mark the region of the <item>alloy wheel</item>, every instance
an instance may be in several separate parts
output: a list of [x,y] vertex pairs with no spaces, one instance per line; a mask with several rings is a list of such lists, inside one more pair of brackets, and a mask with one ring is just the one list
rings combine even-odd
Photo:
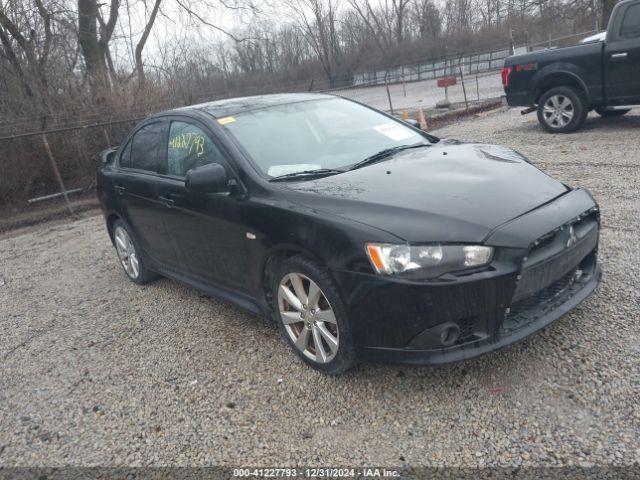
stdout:
[[337,355],[339,343],[339,332],[335,314],[327,298],[316,282],[301,273],[289,273],[281,279],[278,290],[278,301],[279,313],[286,331],[294,345],[304,356],[318,363],[328,363]]
[[140,270],[139,260],[133,243],[127,231],[118,225],[114,233],[115,244],[119,259],[125,271],[130,278],[135,279],[138,277]]
[[543,115],[546,123],[555,129],[563,128],[571,122],[575,114],[574,106],[571,100],[565,95],[557,94],[548,98],[543,107]]

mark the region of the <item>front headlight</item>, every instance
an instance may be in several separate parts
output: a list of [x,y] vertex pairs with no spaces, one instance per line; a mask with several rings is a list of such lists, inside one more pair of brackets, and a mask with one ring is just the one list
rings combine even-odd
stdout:
[[377,273],[384,274],[396,274],[424,268],[427,276],[434,277],[444,273],[482,266],[488,264],[491,260],[493,253],[493,247],[473,245],[442,245],[416,246],[388,244],[367,243],[365,249],[370,262]]

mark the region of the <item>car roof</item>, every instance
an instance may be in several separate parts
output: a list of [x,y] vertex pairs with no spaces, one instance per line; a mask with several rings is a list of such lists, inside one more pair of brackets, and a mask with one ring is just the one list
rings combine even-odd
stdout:
[[287,93],[285,94],[272,94],[241,97],[219,100],[182,107],[161,113],[163,114],[178,113],[184,113],[190,111],[201,111],[209,114],[217,118],[240,114],[241,113],[268,107],[303,102],[313,100],[336,98],[331,95],[315,93]]

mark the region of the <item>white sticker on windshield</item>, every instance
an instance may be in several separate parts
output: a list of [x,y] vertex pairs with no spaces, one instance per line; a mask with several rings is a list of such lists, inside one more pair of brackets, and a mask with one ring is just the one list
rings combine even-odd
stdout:
[[411,137],[415,134],[412,131],[396,123],[392,123],[391,122],[372,127],[378,132],[395,141],[399,141]]
[[322,165],[310,164],[295,164],[291,165],[277,165],[269,167],[268,171],[268,175],[275,177],[292,173],[301,172],[303,171],[320,169]]

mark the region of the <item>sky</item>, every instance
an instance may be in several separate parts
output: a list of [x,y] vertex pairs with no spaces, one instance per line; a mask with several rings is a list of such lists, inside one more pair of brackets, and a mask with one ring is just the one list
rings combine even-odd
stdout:
[[[143,56],[145,64],[157,62],[162,56],[177,52],[182,45],[200,44],[205,45],[219,44],[230,39],[227,35],[203,23],[193,16],[189,15],[178,3],[178,1],[188,6],[203,20],[228,32],[233,33],[252,22],[257,21],[285,23],[282,15],[284,8],[281,4],[260,0],[253,0],[261,13],[256,17],[246,9],[225,8],[218,0],[163,0],[162,4],[151,34],[146,44]],[[133,66],[133,52],[151,12],[153,0],[130,0],[122,2],[117,26],[112,39],[112,53],[118,65],[128,70]],[[103,2],[103,15],[108,18],[108,2]],[[226,4],[233,4],[234,0],[228,0]]]

